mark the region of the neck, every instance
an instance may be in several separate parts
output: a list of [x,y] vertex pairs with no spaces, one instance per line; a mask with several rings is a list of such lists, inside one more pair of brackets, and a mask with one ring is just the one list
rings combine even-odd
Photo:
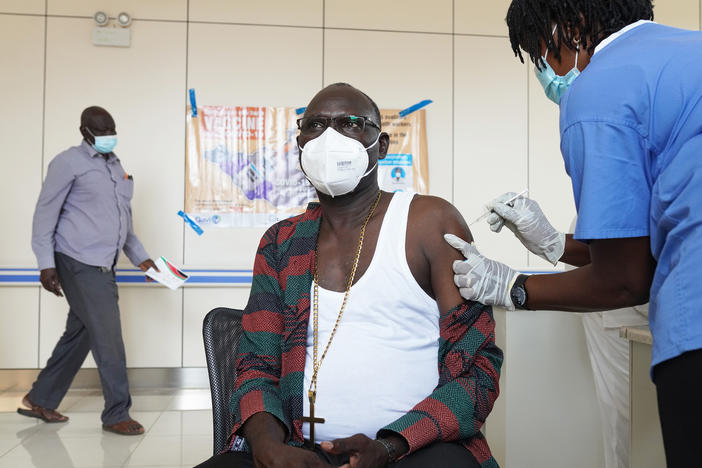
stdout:
[[375,182],[361,189],[343,196],[333,198],[324,194],[319,194],[320,203],[322,210],[322,224],[326,225],[333,231],[362,225],[366,217],[378,194],[379,188],[376,180],[372,180]]

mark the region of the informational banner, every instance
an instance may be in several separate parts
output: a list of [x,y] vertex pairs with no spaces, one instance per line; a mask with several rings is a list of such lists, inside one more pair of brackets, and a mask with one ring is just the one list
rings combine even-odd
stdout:
[[[203,106],[197,108],[197,116],[188,109],[187,120],[186,170],[186,213],[205,230],[212,227],[245,227],[266,226],[304,211],[308,203],[317,198],[315,191],[299,167],[299,154],[296,141],[297,132],[296,121],[299,117],[294,108]],[[428,169],[425,112],[423,109],[401,118],[397,110],[381,110],[383,130],[390,135],[391,144],[387,157],[379,163],[378,177],[381,188],[386,191],[413,190],[419,193],[427,193]]]
[[381,189],[391,192],[402,190],[411,190],[425,195],[428,191],[428,165],[426,127],[426,111],[422,109],[400,118],[399,110],[381,110],[382,130],[390,136],[390,144],[388,153],[385,159],[379,161],[379,167],[378,176]]

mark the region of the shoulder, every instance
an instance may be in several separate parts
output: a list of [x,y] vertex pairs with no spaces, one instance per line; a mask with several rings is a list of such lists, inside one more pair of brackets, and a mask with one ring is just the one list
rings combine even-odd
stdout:
[[452,213],[458,213],[454,206],[451,203],[444,199],[436,196],[415,194],[411,203],[411,211],[427,216],[431,216],[440,217],[440,216]]
[[[593,56],[590,63],[573,84],[561,104],[561,130],[564,131],[572,125],[581,122],[605,123],[633,128],[644,137],[648,137],[651,112],[659,92],[663,92],[666,99],[673,99],[679,91],[671,92],[674,84],[680,85],[685,76],[694,75],[694,68],[686,58],[694,54],[695,64],[702,58],[702,32],[688,31],[652,23],[640,26],[608,45]],[[674,82],[670,86],[666,82],[666,76]],[[691,48],[682,44],[695,44]]]
[[51,163],[56,164],[69,164],[78,157],[82,156],[84,152],[81,146],[76,146],[70,147],[63,151],[59,153],[52,159]]
[[318,203],[310,203],[305,212],[280,221],[274,224],[267,229],[261,239],[261,244],[274,244],[278,246],[295,237],[302,238],[316,237],[318,230],[321,213],[321,209]]
[[434,196],[422,195],[415,195],[410,206],[410,217],[414,219],[419,220],[429,229],[433,230],[452,231],[457,230],[468,231],[468,228],[461,214],[453,204],[442,198]]
[[54,157],[49,164],[49,166],[53,171],[70,172],[76,172],[76,168],[80,165],[81,159],[85,157],[85,153],[81,147],[82,146],[73,146],[61,152]]

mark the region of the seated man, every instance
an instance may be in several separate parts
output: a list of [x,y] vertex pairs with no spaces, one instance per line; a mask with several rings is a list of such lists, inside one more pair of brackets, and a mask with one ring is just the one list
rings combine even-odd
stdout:
[[302,170],[318,191],[320,203],[311,203],[305,213],[273,225],[263,236],[256,256],[252,288],[243,319],[243,334],[240,341],[235,390],[230,405],[236,420],[228,448],[199,467],[405,467],[497,467],[484,437],[479,431],[497,398],[502,352],[494,343],[494,323],[490,307],[463,300],[453,282],[451,264],[461,256],[442,239],[446,232],[470,238],[469,229],[455,208],[442,199],[400,192],[393,194],[378,190],[377,162],[386,156],[390,138],[380,130],[381,120],[377,105],[362,92],[342,82],[323,89],[312,99],[298,123]]

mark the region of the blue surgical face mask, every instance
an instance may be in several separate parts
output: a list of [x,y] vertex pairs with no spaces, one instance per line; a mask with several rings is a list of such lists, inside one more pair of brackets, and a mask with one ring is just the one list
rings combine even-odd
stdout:
[[[548,53],[548,47],[546,51],[546,55],[542,57],[544,68],[540,70],[538,66],[534,69],[537,78],[544,89],[546,96],[555,103],[559,104],[561,98],[579,75],[581,71],[577,68],[579,49],[579,45],[576,49],[575,63],[573,68],[564,76],[557,75],[546,60]],[[557,24],[553,29],[552,34],[556,32]]]
[[88,132],[94,137],[94,141],[93,148],[100,153],[105,154],[112,152],[115,147],[117,143],[117,135],[95,136],[89,128],[85,127]]

